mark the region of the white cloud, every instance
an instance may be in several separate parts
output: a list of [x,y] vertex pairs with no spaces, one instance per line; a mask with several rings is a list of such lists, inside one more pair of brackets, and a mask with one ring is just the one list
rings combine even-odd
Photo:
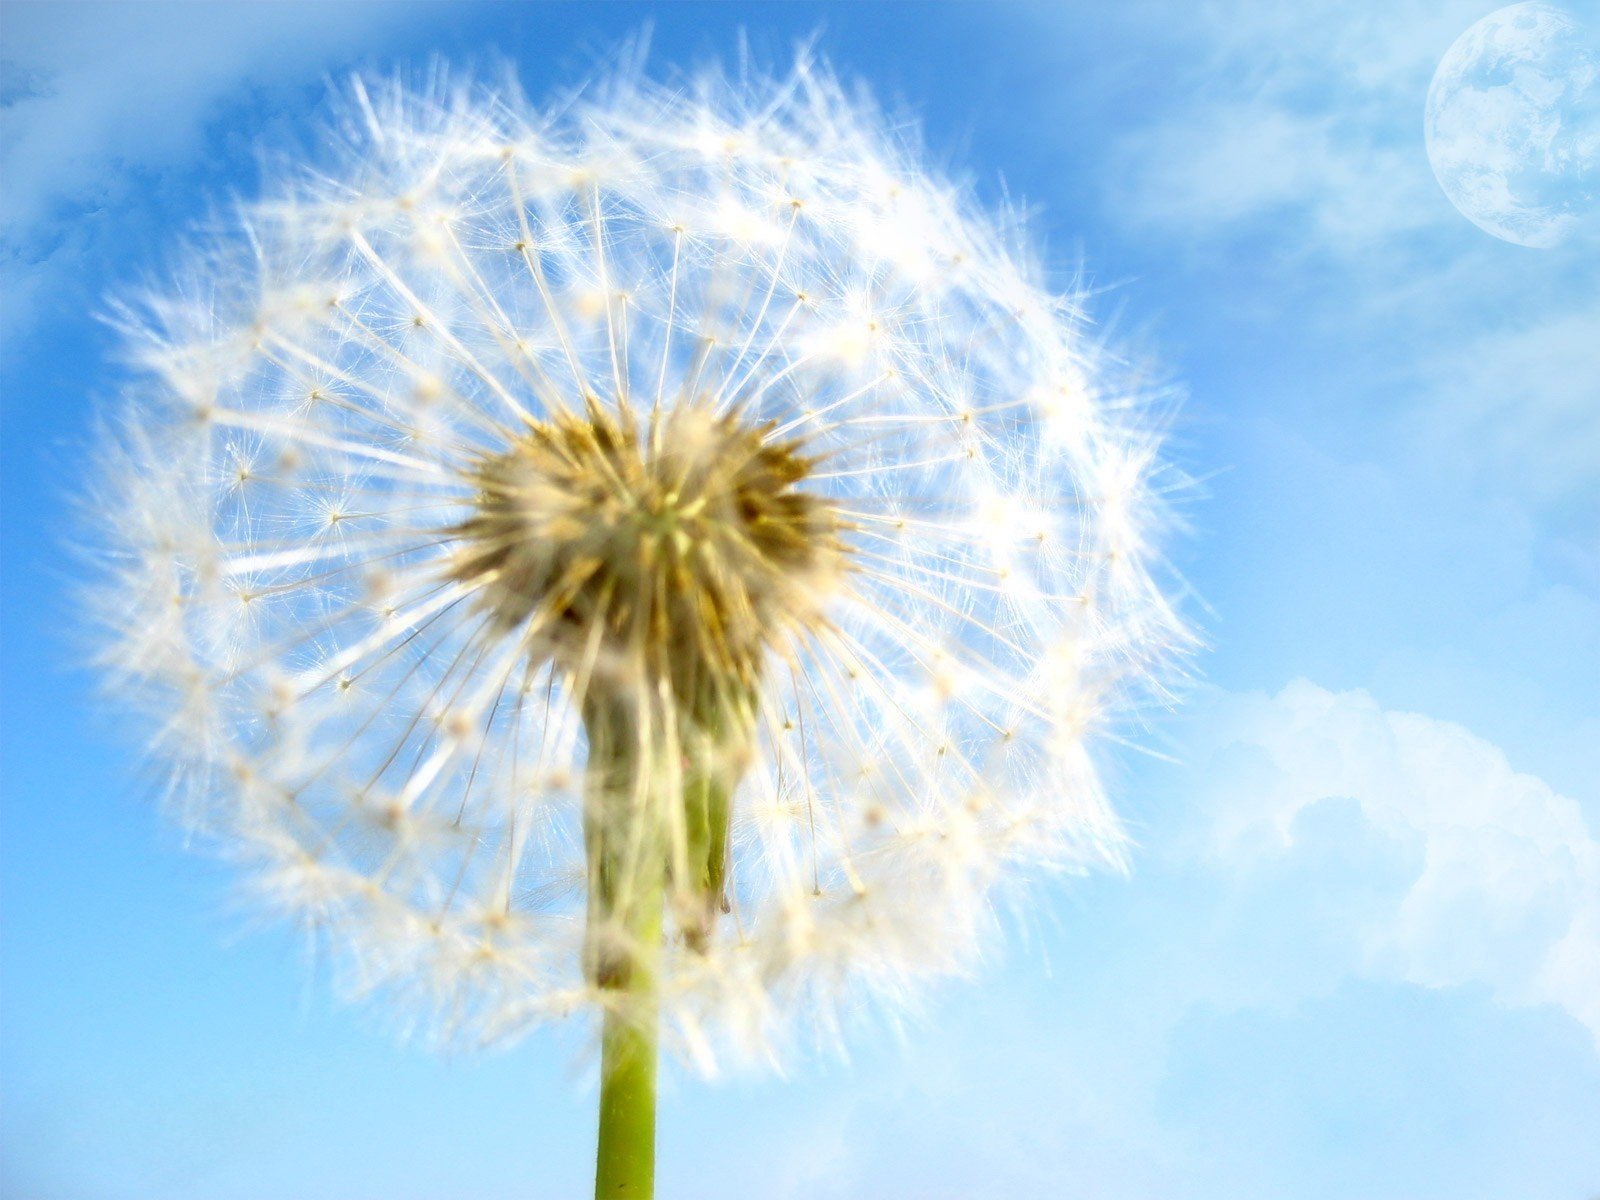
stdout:
[[[1580,806],[1535,778],[1515,772],[1499,749],[1459,726],[1418,714],[1386,711],[1363,691],[1335,693],[1299,680],[1276,694],[1219,695],[1209,710],[1200,744],[1210,752],[1195,764],[1203,780],[1204,854],[1216,871],[1236,879],[1272,870],[1318,830],[1306,817],[1326,801],[1354,802],[1366,827],[1402,852],[1403,885],[1329,916],[1348,923],[1360,958],[1355,971],[1431,987],[1484,983],[1506,1004],[1558,1004],[1600,1037],[1600,846],[1587,827]],[[1301,887],[1337,895],[1343,881],[1324,873],[1301,879]]]
[[1318,351],[1337,361],[1345,399],[1437,451],[1441,481],[1467,494],[1485,488],[1544,514],[1595,502],[1600,443],[1600,318],[1593,286],[1593,245],[1577,238],[1548,251],[1509,246],[1484,233],[1451,206],[1429,166],[1423,128],[1427,89],[1439,60],[1459,34],[1484,14],[1482,4],[1456,0],[1405,0],[1365,8],[1326,0],[1288,7],[1233,2],[1197,6],[1168,32],[1180,63],[1168,84],[1175,96],[1152,119],[1121,136],[1107,177],[1107,207],[1131,231],[1158,239],[1220,290],[1246,337],[1251,310],[1267,310],[1330,342]]
[[1233,3],[1198,7],[1183,34],[1194,63],[1191,77],[1178,85],[1188,94],[1158,121],[1132,134],[1123,144],[1122,169],[1115,173],[1118,209],[1127,219],[1188,234],[1203,230],[1218,232],[1264,216],[1295,218],[1305,246],[1337,254],[1364,253],[1380,242],[1458,220],[1432,178],[1421,139],[1422,105],[1437,57],[1477,12],[1471,4],[1403,1],[1363,12],[1341,3],[1271,6]]
[[1216,100],[1181,123],[1164,124],[1130,137],[1123,145],[1117,209],[1131,219],[1179,231],[1201,229],[1223,230],[1264,216],[1286,218],[1304,234],[1298,244],[1306,251],[1364,252],[1373,243],[1452,219],[1426,166],[1411,147],[1388,144],[1353,135],[1332,114],[1299,111],[1235,99]]
[[1431,400],[1420,430],[1438,449],[1455,460],[1479,466],[1487,478],[1511,476],[1520,481],[1526,494],[1545,500],[1587,496],[1591,505],[1600,505],[1596,467],[1600,462],[1600,302],[1591,302],[1568,311],[1500,329],[1436,357],[1424,370],[1432,381]]
[[192,156],[221,103],[258,87],[312,83],[341,58],[371,49],[382,30],[401,24],[419,9],[410,4],[288,3],[229,5],[107,3],[103,4],[13,4],[7,11],[0,97],[0,282],[6,295],[0,315],[13,338],[49,284],[81,266],[114,232],[101,229],[87,217],[145,199],[141,175]]
[[[1510,766],[1500,750],[1454,723],[1385,709],[1364,691],[1336,693],[1300,680],[1274,695],[1215,692],[1197,698],[1183,766],[1155,771],[1160,804],[1130,878],[1092,880],[1070,890],[1047,946],[1019,946],[976,987],[952,988],[930,1027],[915,1029],[903,1055],[870,1049],[858,1070],[770,1101],[788,1108],[774,1124],[743,1118],[752,1131],[708,1174],[727,1195],[790,1194],[768,1181],[770,1164],[817,1142],[807,1195],[1040,1196],[1056,1194],[1064,1177],[1095,1198],[1259,1196],[1401,1198],[1573,1194],[1600,1160],[1582,1137],[1600,1111],[1600,1005],[1600,848],[1574,802]],[[753,1107],[736,1097],[708,1116],[708,1128]]]

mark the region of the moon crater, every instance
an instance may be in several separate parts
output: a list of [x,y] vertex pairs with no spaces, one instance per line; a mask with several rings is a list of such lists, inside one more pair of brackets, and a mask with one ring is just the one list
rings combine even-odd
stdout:
[[1569,12],[1537,0],[1501,8],[1476,22],[1453,43],[1437,67],[1427,94],[1425,124],[1427,151],[1435,176],[1449,199],[1467,218],[1492,235],[1528,247],[1552,247],[1583,227],[1594,228],[1600,208],[1600,53],[1591,34]]

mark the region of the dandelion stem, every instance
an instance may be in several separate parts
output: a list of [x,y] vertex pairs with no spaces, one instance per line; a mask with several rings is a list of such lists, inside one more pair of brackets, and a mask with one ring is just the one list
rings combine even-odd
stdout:
[[648,1200],[654,1193],[657,1046],[655,985],[653,979],[630,990],[631,1011],[607,1010],[602,1036],[602,1070],[595,1196]]
[[665,854],[659,799],[652,793],[662,786],[661,772],[648,750],[648,731],[641,730],[638,714],[627,706],[591,697],[585,705],[585,724],[589,739],[585,831],[589,868],[588,971],[607,996],[601,1042],[601,1079],[595,1197],[650,1200],[654,1193],[658,1002],[657,987],[663,918]]
[[[718,912],[724,905],[731,796],[743,767],[749,734],[746,711],[731,704],[703,727],[685,716],[594,694],[584,702],[584,719],[589,741],[585,827],[590,888],[585,968],[606,996],[601,1043],[601,1086],[595,1196],[648,1200],[653,1195],[660,958],[668,888],[671,884],[676,928],[689,948],[704,954]],[[681,806],[681,826],[668,819],[668,806]],[[669,852],[677,828],[677,853]]]

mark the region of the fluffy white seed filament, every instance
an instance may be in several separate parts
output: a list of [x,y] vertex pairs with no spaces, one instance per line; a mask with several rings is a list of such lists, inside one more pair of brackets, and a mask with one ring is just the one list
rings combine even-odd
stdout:
[[1120,712],[1153,698],[1187,635],[1157,580],[1166,469],[1140,399],[1101,355],[1074,300],[1045,292],[1005,226],[924,169],[878,116],[805,63],[789,79],[662,88],[624,77],[554,112],[472,84],[354,86],[332,159],[276,181],[230,235],[193,249],[171,292],[129,306],[127,322],[144,367],[101,486],[114,563],[97,595],[110,670],[146,707],[182,818],[242,859],[259,894],[327,939],[357,992],[387,991],[444,1037],[501,1040],[565,1013],[604,1007],[648,939],[670,1045],[705,1067],[727,1045],[765,1055],[796,1015],[835,1029],[841,1008],[903,1002],[921,980],[964,967],[991,933],[992,890],[1028,869],[1081,869],[1118,859],[1122,837],[1095,775],[1093,745]]

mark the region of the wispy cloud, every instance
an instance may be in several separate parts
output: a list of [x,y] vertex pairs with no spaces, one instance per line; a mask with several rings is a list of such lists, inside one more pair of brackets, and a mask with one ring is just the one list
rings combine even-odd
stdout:
[[71,279],[94,256],[120,253],[113,239],[128,234],[127,209],[151,204],[156,174],[172,166],[187,167],[227,101],[260,89],[306,84],[341,61],[377,46],[380,31],[403,24],[418,9],[412,4],[284,3],[219,6],[184,4],[21,4],[7,10],[4,61],[0,66],[0,203],[0,316],[12,340],[49,299],[51,285]]
[[1439,55],[1477,14],[1475,5],[1463,3],[1421,4],[1404,1],[1376,12],[1328,2],[1286,7],[1230,3],[1199,6],[1184,31],[1192,66],[1176,85],[1185,100],[1127,137],[1122,146],[1122,169],[1111,175],[1118,208],[1128,219],[1192,236],[1197,231],[1226,236],[1266,217],[1283,220],[1288,233],[1313,234],[1300,248],[1337,256],[1370,253],[1376,245],[1456,220],[1432,176],[1422,145],[1422,98]]
[[1418,431],[1432,441],[1438,453],[1480,469],[1484,481],[1514,476],[1528,495],[1546,502],[1576,503],[1584,525],[1590,529],[1600,517],[1600,321],[1600,296],[1595,296],[1540,316],[1511,321],[1465,345],[1444,347],[1424,364],[1424,375],[1432,382]]
[[1160,229],[1186,231],[1209,227],[1217,236],[1258,233],[1256,222],[1276,219],[1300,235],[1291,258],[1299,263],[1313,254],[1347,255],[1370,252],[1375,245],[1449,221],[1451,214],[1415,150],[1391,136],[1373,140],[1352,136],[1347,124],[1328,112],[1276,106],[1240,96],[1214,100],[1182,122],[1166,122],[1142,131],[1125,142],[1115,185],[1116,208],[1128,218]]
[[1501,750],[1457,725],[1420,714],[1386,711],[1363,691],[1334,693],[1302,680],[1274,694],[1218,696],[1209,709],[1202,741],[1209,751],[1198,764],[1205,829],[1202,852],[1220,875],[1237,880],[1273,875],[1286,860],[1327,852],[1339,838],[1360,837],[1365,850],[1342,867],[1337,857],[1296,882],[1321,894],[1323,919],[1340,924],[1350,937],[1351,974],[1437,987],[1484,983],[1504,1002],[1517,1005],[1555,1004],[1586,1025],[1600,1044],[1600,849],[1577,803],[1511,767]]
[[1268,6],[1228,3],[1199,6],[1170,35],[1188,62],[1171,83],[1175,100],[1123,135],[1106,186],[1106,206],[1123,225],[1233,286],[1232,302],[1250,308],[1252,284],[1270,293],[1273,318],[1291,310],[1300,326],[1323,335],[1355,402],[1441,456],[1441,478],[1515,498],[1531,511],[1567,513],[1600,505],[1600,482],[1593,468],[1600,441],[1600,297],[1593,270],[1594,245],[1577,240],[1543,252],[1507,245],[1485,234],[1452,207],[1429,167],[1422,126],[1428,85],[1440,58],[1459,34],[1485,13],[1480,3],[1403,1],[1366,10],[1321,0],[1307,5]]
[[[1575,802],[1513,767],[1499,749],[1456,723],[1386,709],[1363,691],[1336,692],[1300,680],[1272,694],[1212,692],[1197,698],[1183,753],[1189,765],[1161,773],[1168,792],[1128,881],[1094,883],[1051,940],[1059,969],[1048,979],[1034,961],[1012,967],[1008,986],[956,994],[898,1062],[880,1056],[849,1088],[849,1106],[813,1112],[802,1099],[790,1128],[800,1144],[821,1138],[808,1193],[820,1197],[903,1194],[934,1197],[1054,1195],[1066,1178],[1077,1192],[1102,1198],[1288,1196],[1430,1197],[1564,1195],[1600,1167],[1600,1151],[1572,1140],[1600,1115],[1600,1006],[1600,847]],[[761,1144],[725,1147],[724,1195],[744,1195],[772,1152]]]

